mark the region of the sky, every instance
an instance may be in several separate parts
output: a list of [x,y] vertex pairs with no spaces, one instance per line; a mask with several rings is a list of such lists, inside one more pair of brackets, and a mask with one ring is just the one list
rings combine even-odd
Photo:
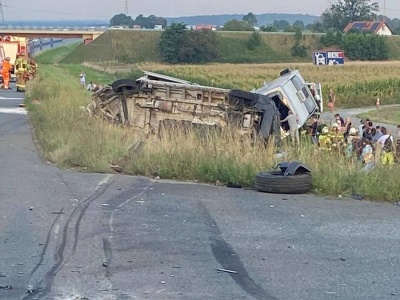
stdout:
[[[202,15],[236,14],[245,14],[252,11],[254,14],[269,13],[295,13],[315,15],[319,15],[336,0],[245,0],[139,0],[128,0],[128,11],[130,16],[135,17],[140,14],[147,16],[152,14],[157,16],[166,17],[172,17]],[[24,20],[91,20],[96,19],[105,20],[109,20],[116,14],[125,12],[125,0],[14,0],[2,0],[5,21]],[[400,0],[378,0],[382,10],[385,2],[386,1],[387,12],[387,16],[391,18],[397,17],[400,18]]]

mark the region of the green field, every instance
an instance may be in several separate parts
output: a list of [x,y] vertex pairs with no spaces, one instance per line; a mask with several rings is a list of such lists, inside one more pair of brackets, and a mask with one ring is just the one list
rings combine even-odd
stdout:
[[400,123],[400,108],[398,107],[395,107],[391,108],[385,108],[368,112],[358,115],[358,117],[363,119],[368,118],[373,122],[377,122],[395,125],[399,125]]

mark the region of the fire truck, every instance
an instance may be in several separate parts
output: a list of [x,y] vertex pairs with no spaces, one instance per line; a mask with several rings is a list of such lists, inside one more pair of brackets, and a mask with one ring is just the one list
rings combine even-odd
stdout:
[[[0,61],[10,56],[10,62],[13,67],[11,75],[11,81],[17,81],[17,73],[14,66],[18,55],[23,55],[28,62],[29,46],[28,39],[24,37],[8,36],[0,37]],[[1,79],[1,73],[0,76]]]

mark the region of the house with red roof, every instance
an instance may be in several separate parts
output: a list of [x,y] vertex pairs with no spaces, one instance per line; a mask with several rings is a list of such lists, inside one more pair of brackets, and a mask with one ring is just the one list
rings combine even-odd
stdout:
[[369,34],[386,35],[384,36],[393,35],[393,31],[388,25],[386,22],[378,21],[354,21],[356,22],[349,23],[344,30],[345,33],[352,32],[360,32]]

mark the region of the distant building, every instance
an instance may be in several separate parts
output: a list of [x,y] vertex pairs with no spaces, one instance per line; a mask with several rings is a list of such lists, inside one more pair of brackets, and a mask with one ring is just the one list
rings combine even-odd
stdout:
[[393,31],[392,30],[388,25],[387,23],[383,22],[367,21],[369,22],[361,21],[357,21],[355,22],[349,23],[344,30],[345,33],[356,31],[364,33],[367,33],[381,35],[390,36],[388,35],[393,35]]

